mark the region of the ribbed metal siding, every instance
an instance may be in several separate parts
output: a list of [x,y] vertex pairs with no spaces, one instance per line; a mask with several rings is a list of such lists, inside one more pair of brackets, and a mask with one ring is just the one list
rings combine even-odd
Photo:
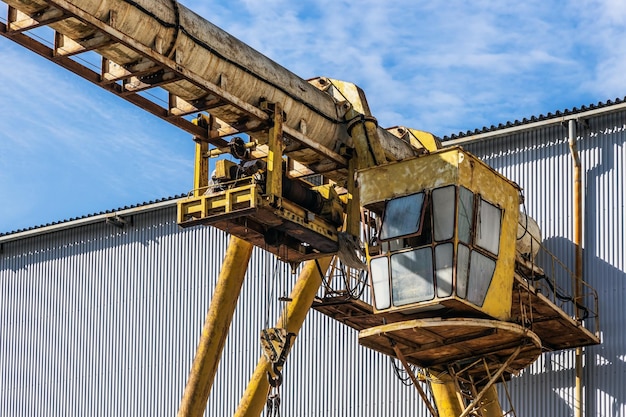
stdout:
[[[177,229],[174,208],[156,212],[135,215],[133,226],[122,230],[101,223],[4,244],[0,260],[0,415],[175,415],[229,237],[211,228]],[[598,290],[601,304],[603,345],[586,349],[585,364],[586,416],[626,416],[626,334],[623,323],[626,312],[624,177],[626,114],[619,113],[591,119],[579,142],[584,169],[585,209],[584,259],[586,280]],[[387,358],[358,346],[356,333],[313,311],[309,316],[286,365],[282,416],[428,416],[414,389],[400,384],[394,377]],[[571,200],[572,165],[564,127],[558,125],[465,147],[523,187],[528,213],[539,221],[547,246],[571,267],[573,263]],[[295,279],[284,264],[276,264],[271,256],[255,250],[206,413],[210,416],[232,415],[260,354],[258,332],[267,323],[274,324],[280,307],[276,297],[288,294]],[[518,416],[571,416],[574,379],[573,352],[545,353],[536,363],[510,384]],[[274,297],[270,298],[266,290],[275,284]]]
[[[228,239],[225,234],[212,228],[179,229],[175,223],[175,207],[154,212],[135,215],[131,226],[121,230],[106,224],[90,225],[4,244],[0,263],[0,416],[110,415],[175,416],[189,372]],[[307,319],[286,366],[282,397],[282,416],[417,416],[424,409],[413,387],[402,386],[394,377],[387,358],[358,346],[357,333],[314,311]],[[206,416],[225,416],[233,414],[260,355],[259,331],[267,323],[273,325],[283,305],[276,298],[289,294],[296,278],[284,263],[276,263],[272,255],[255,249],[206,412]],[[272,297],[267,291],[274,286]]]
[[[584,218],[584,279],[598,290],[601,317],[602,345],[586,348],[584,357],[585,416],[626,416],[626,335],[624,324],[626,316],[625,213],[624,206],[626,147],[626,112],[602,115],[588,120],[588,126],[579,130],[579,147],[582,163]],[[573,166],[568,144],[567,127],[556,124],[552,126],[465,147],[524,188],[528,213],[537,220],[543,232],[544,244],[573,270],[574,266],[574,255],[572,219],[573,208],[572,199]],[[519,378],[514,378],[510,384],[518,416],[573,416],[574,376],[574,351],[545,354]]]

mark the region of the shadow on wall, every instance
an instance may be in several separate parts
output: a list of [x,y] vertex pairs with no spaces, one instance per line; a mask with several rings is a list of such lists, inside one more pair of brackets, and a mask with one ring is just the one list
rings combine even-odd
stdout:
[[[609,417],[626,415],[626,392],[622,386],[626,373],[626,337],[623,320],[626,315],[626,272],[601,258],[616,259],[616,266],[624,255],[616,253],[616,248],[623,247],[624,231],[608,230],[624,224],[624,215],[619,206],[621,190],[619,184],[623,182],[623,169],[617,161],[626,140],[626,126],[619,123],[607,123],[613,127],[593,126],[585,128],[579,141],[584,173],[584,209],[583,276],[585,281],[598,291],[599,305],[601,344],[585,348],[583,377],[585,415],[595,415]],[[528,403],[514,402],[520,416],[530,416],[542,411],[538,404],[551,404],[557,415],[574,416],[574,386],[575,382],[574,351],[546,353],[540,361],[536,374],[528,372],[516,383],[523,384],[525,400],[534,399]],[[562,237],[552,237],[542,243],[560,259],[573,259],[575,248],[573,242]],[[564,155],[568,150],[565,142],[558,147]],[[607,193],[609,182],[617,184]]]
[[[626,273],[595,256],[588,250],[583,252],[585,280],[598,290],[600,314],[600,328],[602,339],[601,345],[585,347],[583,381],[585,388],[584,398],[586,415],[596,415],[606,417],[623,416],[626,411],[626,392],[619,383],[620,378],[614,376],[626,375],[626,336],[623,331],[623,317],[626,317],[626,303],[612,303],[610,309],[612,314],[605,313],[610,308],[602,308],[605,304],[623,297]],[[574,350],[559,352],[548,352],[528,371],[519,378],[514,378],[511,382],[511,387],[521,387],[524,396],[512,399],[518,416],[533,416],[548,409],[560,416],[574,416],[574,387],[575,381]],[[544,246],[557,256],[564,256],[574,252],[574,244],[569,240],[559,237],[544,240]]]
[[[582,162],[584,191],[584,237],[583,272],[585,281],[598,291],[602,344],[586,348],[584,357],[585,415],[596,415],[604,417],[626,416],[626,391],[623,387],[626,377],[626,334],[623,322],[626,315],[626,274],[624,270],[624,226],[626,222],[624,211],[624,171],[626,135],[626,115],[622,112],[594,117],[578,125],[578,146]],[[566,174],[558,170],[572,165],[567,136],[567,126],[555,124],[527,134],[517,134],[494,141],[472,144],[467,148],[478,155],[484,155],[486,162],[501,172],[517,167],[519,178],[512,178],[534,193],[554,191],[552,187],[534,183],[538,175],[551,185]],[[574,352],[570,351],[547,353],[521,377],[511,381],[514,394],[513,404],[521,417],[543,415],[549,410],[555,416],[573,416],[575,373],[574,366]],[[553,237],[543,242],[547,249],[573,269],[574,243],[563,237]],[[557,221],[571,222],[571,216]],[[549,212],[545,222],[551,221]],[[568,229],[564,222],[560,227]],[[544,168],[541,172],[537,172],[538,167]]]

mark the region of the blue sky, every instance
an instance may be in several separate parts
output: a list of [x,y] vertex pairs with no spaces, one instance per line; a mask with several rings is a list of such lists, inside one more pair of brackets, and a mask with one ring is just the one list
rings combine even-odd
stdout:
[[[346,1],[231,0],[227,1],[179,0],[183,4],[305,79],[321,75],[353,82],[363,87],[373,112],[382,127],[402,125],[430,131],[440,136],[626,96],[626,3],[620,0],[462,1],[430,2],[409,0],[383,1],[378,0]],[[192,188],[193,144],[189,135],[33,54],[6,39],[0,37],[0,197],[0,233],[7,232],[183,193]]]

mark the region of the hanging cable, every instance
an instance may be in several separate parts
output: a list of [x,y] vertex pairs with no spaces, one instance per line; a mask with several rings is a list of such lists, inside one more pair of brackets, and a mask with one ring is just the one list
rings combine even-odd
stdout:
[[396,359],[392,357],[389,357],[394,373],[398,380],[400,380],[402,384],[406,386],[410,386],[413,384],[411,378],[406,370],[398,366],[397,362],[396,364]]
[[367,276],[365,270],[357,270],[357,281],[354,287],[351,286],[350,280],[351,274],[348,273],[349,267],[340,262],[340,267],[339,269],[342,276],[346,291],[351,299],[357,300],[361,298],[367,286]]
[[270,324],[269,324],[271,309],[273,305],[275,295],[274,295],[277,284],[276,285],[277,280],[276,278],[278,274],[279,263],[279,259],[275,256],[273,270],[270,278],[266,277],[266,281],[271,280],[270,289],[266,302],[266,310],[264,326],[266,328],[270,327]]
[[578,302],[575,302],[573,297],[569,295],[561,293],[559,290],[545,274],[528,276],[525,272],[518,268],[517,271],[522,277],[531,282],[536,282],[543,281],[547,285],[549,289],[555,296],[555,297],[561,301],[569,303],[573,303],[576,307],[582,311],[581,320],[584,320],[590,317],[590,312],[588,308],[584,305]]
[[[522,193],[520,192],[521,199],[522,201],[523,213],[525,217],[525,223],[523,227],[524,231],[522,235],[518,237],[516,235],[516,240],[521,240],[528,233],[528,217],[527,210],[525,202],[525,199]],[[521,225],[519,222],[517,223]],[[532,242],[531,240],[531,244],[532,246]]]

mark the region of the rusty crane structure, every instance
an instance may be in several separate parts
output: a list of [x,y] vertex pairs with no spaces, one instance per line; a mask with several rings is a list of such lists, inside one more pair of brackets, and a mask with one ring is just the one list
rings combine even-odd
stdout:
[[[179,416],[201,416],[205,407],[253,246],[267,250],[294,266],[305,263],[277,326],[260,330],[264,352],[237,409],[236,416],[260,416],[270,392],[282,383],[282,368],[308,311],[313,308],[359,331],[359,344],[400,360],[433,416],[448,417],[513,415],[515,410],[502,406],[496,389],[529,365],[544,351],[576,348],[599,343],[597,296],[578,273],[572,274],[542,247],[538,225],[519,211],[523,198],[518,186],[460,147],[446,147],[430,133],[405,127],[381,128],[371,113],[364,92],[354,84],[325,77],[303,80],[173,0],[2,0],[8,5],[6,23],[0,23],[0,34],[192,135],[196,151],[193,190],[178,203],[178,222],[181,227],[211,225],[232,234],[179,410]],[[352,270],[368,272],[371,302],[338,293],[319,295],[326,274],[340,262]],[[571,277],[575,295],[564,300],[556,284],[556,274]],[[75,58],[89,52],[101,57],[99,69],[89,68]],[[165,106],[144,94],[159,88],[168,97]],[[50,27],[48,43],[32,35],[39,27]],[[209,158],[219,159],[209,173]]]

